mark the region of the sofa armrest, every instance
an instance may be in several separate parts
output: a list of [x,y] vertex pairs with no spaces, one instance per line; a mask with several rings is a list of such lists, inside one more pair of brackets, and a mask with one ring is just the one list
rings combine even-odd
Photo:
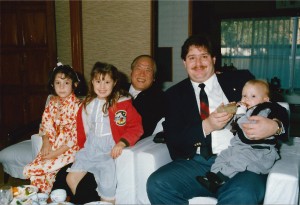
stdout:
[[137,142],[134,146],[130,147],[124,149],[121,155],[115,160],[116,164],[116,170],[118,185],[117,183],[116,198],[116,204],[136,204],[136,189],[137,191],[135,175],[136,175],[137,170],[135,168],[136,160],[136,156],[142,151],[147,148],[149,144],[153,143],[153,136],[151,136],[143,139]]
[[150,204],[150,202],[147,195],[146,188],[146,184],[149,176],[155,171],[162,166],[172,161],[171,160],[166,144],[159,143],[155,143],[152,141],[148,144],[147,149],[145,149],[137,155],[136,156],[135,170],[136,174],[135,177],[137,190],[136,191],[136,204]]
[[33,159],[35,159],[40,150],[42,146],[42,138],[39,134],[35,134],[31,136],[31,141],[32,151],[32,155]]
[[277,161],[271,170],[268,177],[267,182],[267,186],[265,195],[264,204],[298,204],[299,190],[299,183],[300,161],[300,138],[295,137],[290,139],[289,143],[284,143],[281,148],[281,159]]

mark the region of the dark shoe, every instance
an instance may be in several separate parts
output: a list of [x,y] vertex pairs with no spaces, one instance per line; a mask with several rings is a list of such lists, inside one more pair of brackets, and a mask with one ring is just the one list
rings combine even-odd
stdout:
[[215,193],[217,192],[218,188],[224,184],[225,182],[219,178],[216,174],[212,172],[208,172],[207,174],[206,172],[206,176],[198,176],[196,177],[197,181],[210,191],[210,192]]
[[206,175],[206,176],[208,179],[210,183],[210,190],[212,193],[216,193],[219,187],[223,185],[226,182],[224,181],[216,174],[212,172],[208,172]]
[[196,178],[199,183],[207,189],[210,190],[210,182],[206,176],[197,176]]

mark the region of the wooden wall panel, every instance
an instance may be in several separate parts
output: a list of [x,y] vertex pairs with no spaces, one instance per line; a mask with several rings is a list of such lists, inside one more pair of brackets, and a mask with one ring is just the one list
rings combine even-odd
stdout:
[[17,34],[18,30],[17,25],[17,18],[16,13],[3,12],[1,15],[1,20],[1,42],[2,46],[14,46],[18,45],[18,38]]
[[[48,94],[47,86],[49,73],[56,64],[56,46],[54,1],[0,1],[1,15],[0,21],[1,29],[1,52],[0,101],[0,149],[10,144],[9,139],[13,135],[8,135],[15,129],[21,126],[28,127],[28,123],[34,122],[40,119],[44,109],[46,97]],[[30,133],[22,134],[14,142],[30,138]]]

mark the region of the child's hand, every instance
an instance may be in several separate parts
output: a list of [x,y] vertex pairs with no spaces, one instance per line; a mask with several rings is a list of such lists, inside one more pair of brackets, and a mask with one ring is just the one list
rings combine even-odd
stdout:
[[61,155],[65,153],[69,148],[68,146],[64,145],[63,145],[58,149],[54,150],[50,150],[50,152],[48,154],[44,155],[42,155],[42,159],[52,159],[56,158]]
[[57,154],[53,151],[51,150],[48,154],[44,155],[42,155],[42,159],[45,159],[43,160],[48,159],[52,159],[57,157]]
[[124,147],[126,146],[125,143],[124,143],[121,141],[117,143],[113,148],[111,152],[111,156],[114,160],[115,159],[120,156]]
[[52,151],[52,147],[47,136],[43,136],[43,142],[42,147],[40,153],[41,151],[41,155],[42,157],[47,155]]

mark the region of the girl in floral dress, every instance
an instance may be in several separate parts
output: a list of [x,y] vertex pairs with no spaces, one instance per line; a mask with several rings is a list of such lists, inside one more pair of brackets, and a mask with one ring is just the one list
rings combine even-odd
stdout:
[[53,96],[51,96],[49,103],[46,107],[43,114],[39,134],[42,138],[43,143],[40,151],[35,159],[24,168],[23,173],[26,178],[30,178],[31,184],[38,187],[40,192],[50,193],[57,173],[61,168],[68,164],[73,162],[75,154],[79,149],[77,142],[76,119],[78,110],[80,106],[80,100],[75,96],[74,92],[79,82],[76,72],[68,65],[63,65],[59,63],[57,67],[54,68],[49,80],[49,88]]
[[117,183],[115,165],[115,159],[120,156],[124,147],[134,145],[143,133],[142,122],[141,117],[133,106],[130,95],[124,90],[119,89],[119,72],[113,65],[97,62],[92,69],[89,93],[83,103],[82,109],[78,113],[78,144],[80,145],[85,141],[84,146],[76,155],[75,161],[69,171],[67,178],[67,182],[73,194],[76,196],[76,187],[88,171],[93,174],[97,183],[97,191],[102,201],[106,201],[114,203]]

